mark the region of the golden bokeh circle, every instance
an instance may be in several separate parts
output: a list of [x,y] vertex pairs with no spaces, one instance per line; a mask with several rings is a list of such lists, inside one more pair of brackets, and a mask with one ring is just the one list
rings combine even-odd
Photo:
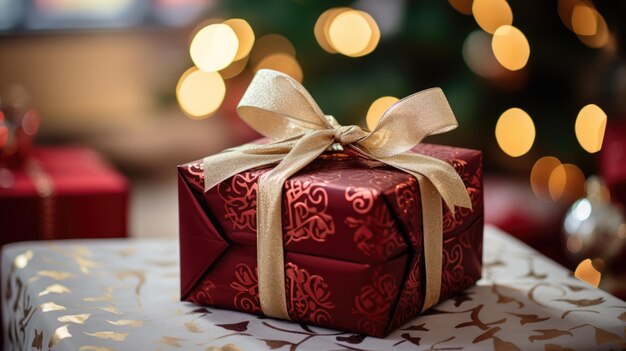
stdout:
[[536,196],[544,200],[551,200],[549,189],[549,183],[550,177],[555,168],[561,165],[561,162],[556,157],[550,156],[544,156],[537,160],[533,165],[530,176],[530,180],[531,188]]
[[217,111],[221,105],[224,99],[226,91],[225,83],[219,73],[215,72],[207,72],[200,70],[196,67],[192,67],[185,72],[179,80],[176,89],[176,94],[178,103],[182,110],[189,116],[195,119],[202,119],[208,117]]
[[373,32],[368,22],[360,12],[355,10],[350,10],[342,13],[335,17],[330,24],[328,32],[329,36],[328,38],[330,43],[338,52],[347,56],[353,56],[366,49],[371,39]]
[[579,143],[584,150],[590,153],[595,153],[601,150],[607,122],[607,115],[600,107],[594,104],[588,104],[581,109],[577,116],[575,123],[575,131],[576,137]]
[[283,53],[278,53],[269,55],[262,59],[259,63],[255,68],[255,72],[261,69],[270,69],[278,71],[286,74],[293,78],[299,82],[303,82],[303,72],[301,67],[297,60],[293,56]]
[[247,21],[243,19],[236,18],[224,21],[223,23],[231,27],[235,33],[238,39],[239,44],[237,52],[233,60],[238,61],[242,59],[247,56],[250,52],[253,46],[255,41],[255,37],[253,29]]
[[584,195],[585,177],[582,171],[576,165],[570,164],[561,164],[554,168],[550,176],[548,184],[549,184],[549,192],[553,201],[557,201],[560,200],[566,202],[572,202],[580,198]]
[[513,21],[513,14],[511,8],[506,0],[474,0],[472,4],[472,13],[478,25],[485,31],[492,34],[500,27],[504,25],[511,25]]
[[234,59],[238,51],[239,43],[237,36],[233,29],[229,25],[222,23],[218,23],[209,25],[198,31],[192,40],[190,47],[190,55],[195,65],[201,70],[208,72],[216,72],[228,66]]
[[448,0],[449,4],[457,11],[465,15],[472,15],[472,10],[473,0]]
[[498,28],[495,32],[492,39],[492,48],[494,55],[499,63],[504,67],[512,71],[516,71],[525,67],[528,61],[530,54],[530,47],[528,41],[523,33],[515,27],[509,25],[505,25]]
[[257,39],[253,49],[250,54],[249,60],[251,67],[255,67],[266,57],[270,55],[281,53],[294,57],[296,56],[296,50],[292,43],[284,36],[277,34],[267,34]]
[[384,96],[375,100],[370,106],[367,112],[366,118],[366,122],[367,126],[370,131],[374,129],[385,111],[400,99],[392,96]]
[[536,133],[534,124],[531,117],[523,110],[519,108],[510,108],[503,113],[499,118],[496,125],[495,132],[496,139],[498,144],[503,151],[510,156],[517,157],[524,155],[530,150],[534,142]]

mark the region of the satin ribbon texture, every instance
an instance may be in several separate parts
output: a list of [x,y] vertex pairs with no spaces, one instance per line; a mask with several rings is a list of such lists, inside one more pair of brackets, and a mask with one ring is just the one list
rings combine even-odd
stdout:
[[294,79],[277,71],[262,69],[257,72],[240,102],[237,109],[241,118],[261,134],[271,139],[269,144],[247,144],[204,158],[205,191],[236,174],[251,169],[271,165],[277,165],[259,177],[257,193],[257,252],[258,290],[262,312],[267,316],[289,320],[285,290],[281,200],[284,181],[313,161],[335,143],[363,157],[381,162],[413,175],[418,181],[421,197],[423,223],[426,282],[423,310],[437,303],[440,295],[442,267],[442,199],[453,213],[456,206],[471,208],[471,202],[464,184],[452,166],[441,160],[408,151],[426,137],[456,128],[457,122],[441,89],[433,88],[411,95],[395,103],[383,114],[375,128],[370,132],[356,125],[342,126],[331,116],[325,115],[304,87]]

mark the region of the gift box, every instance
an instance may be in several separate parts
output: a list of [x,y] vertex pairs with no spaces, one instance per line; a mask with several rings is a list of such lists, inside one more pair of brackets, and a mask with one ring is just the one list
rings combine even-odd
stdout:
[[93,150],[82,147],[40,147],[33,150],[32,157],[25,160],[21,168],[0,170],[0,227],[2,232],[0,244],[17,241],[49,239],[127,237],[128,184],[126,179],[112,168]]
[[[423,279],[422,234],[420,212],[420,196],[415,178],[401,171],[340,152],[328,153],[323,155],[285,183],[282,209],[285,258],[285,286],[290,317],[294,320],[376,336],[382,336],[420,313],[423,300]],[[256,203],[257,179],[269,169],[259,169],[240,173],[204,193],[202,161],[198,161],[179,166],[179,188],[182,298],[200,304],[260,314],[256,267]],[[420,144],[413,151],[437,157],[453,165],[463,180],[472,198],[472,210],[459,211],[453,216],[446,208],[443,219],[444,244],[441,300],[474,284],[481,274],[483,222],[482,185],[482,157],[479,151],[434,145]]]
[[424,91],[399,101],[383,115],[377,127],[371,132],[356,126],[341,126],[330,116],[324,115],[303,87],[289,77],[274,71],[260,70],[239,104],[239,115],[268,139],[238,147],[207,158],[179,166],[179,201],[182,299],[204,305],[237,310],[382,337],[437,302],[474,284],[481,274],[483,221],[482,156],[480,151],[419,143],[424,136],[452,129],[457,124],[441,90]]

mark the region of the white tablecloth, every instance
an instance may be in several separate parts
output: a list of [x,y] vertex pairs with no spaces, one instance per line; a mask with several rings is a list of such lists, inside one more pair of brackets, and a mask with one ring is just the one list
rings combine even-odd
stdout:
[[626,348],[626,303],[573,277],[570,272],[515,239],[492,227],[485,229],[484,268],[483,279],[474,287],[462,294],[438,305],[425,316],[418,317],[384,339],[369,337],[211,308],[206,308],[179,301],[178,246],[176,240],[87,240],[19,243],[6,246],[2,254],[2,302],[5,348],[31,350],[198,350],[416,350],[488,350],[617,350]]

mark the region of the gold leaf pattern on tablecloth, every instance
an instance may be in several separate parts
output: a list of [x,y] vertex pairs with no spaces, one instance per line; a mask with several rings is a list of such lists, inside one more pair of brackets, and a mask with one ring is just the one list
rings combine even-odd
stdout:
[[93,302],[108,301],[113,300],[113,289],[110,287],[106,287],[106,291],[103,295],[92,297],[86,297],[82,298],[83,301],[88,302]]
[[242,351],[240,348],[233,344],[230,344],[230,343],[223,346],[210,346],[205,349],[205,351]]
[[600,312],[593,310],[567,310],[561,315],[561,319],[563,319],[569,315],[570,313],[577,312],[581,312],[594,313],[599,314]]
[[202,333],[204,332],[194,321],[191,321],[184,323],[184,326],[187,331],[194,333]]
[[626,312],[624,312],[620,314],[617,318],[622,321],[625,322],[626,322]]
[[565,335],[572,336],[573,336],[572,332],[567,330],[551,329],[536,329],[532,331],[539,333],[539,335],[532,335],[527,338],[532,342],[536,341],[537,340],[547,340],[557,338]]
[[102,331],[98,332],[83,332],[83,334],[94,337],[102,339],[106,339],[116,341],[124,341],[129,334],[130,333],[120,333],[109,331]]
[[174,347],[182,347],[181,342],[184,340],[182,339],[170,336],[163,336],[160,341],[163,344]]
[[47,303],[42,303],[40,306],[42,312],[46,312],[55,311],[64,310],[68,309],[66,307],[55,303],[56,302],[45,302]]
[[38,296],[44,296],[53,293],[60,294],[71,293],[71,290],[65,286],[60,284],[54,284],[47,286],[45,289],[38,293]]
[[134,290],[137,303],[141,310],[143,310],[143,304],[141,298],[141,290],[146,281],[145,276],[145,272],[137,270],[126,270],[124,271],[119,271],[116,275],[119,280],[123,281],[127,278],[131,277],[135,277],[137,279],[137,283]]
[[551,318],[549,317],[539,317],[538,315],[534,314],[518,314],[509,312],[508,314],[513,315],[520,318],[520,325],[524,325],[528,323],[536,323],[548,320]]
[[472,342],[473,343],[477,343],[488,339],[493,338],[494,335],[502,329],[499,327],[495,327],[489,329],[485,332],[476,337]]
[[113,321],[107,320],[108,323],[112,325],[121,326],[128,326],[132,327],[139,328],[144,326],[144,321],[140,320],[123,320]]
[[521,349],[516,345],[512,342],[508,341],[505,341],[497,337],[493,337],[493,342],[494,350],[497,351],[521,351]]
[[90,314],[76,314],[74,315],[67,315],[61,316],[57,318],[58,321],[63,323],[67,323],[84,324],[87,319],[92,315]]
[[576,299],[578,300],[570,299],[557,299],[554,301],[560,301],[568,303],[574,305],[578,307],[586,307],[598,305],[604,303],[604,298],[600,297],[599,298],[593,299]]
[[59,281],[63,281],[70,278],[74,276],[74,274],[69,272],[52,270],[41,270],[37,272],[37,276],[50,278]]
[[72,335],[69,331],[68,328],[69,324],[60,327],[56,329],[50,339],[48,344],[48,348],[52,348],[58,344],[61,340],[72,337]]
[[91,345],[84,345],[79,348],[80,351],[116,351],[116,349],[108,347]]
[[31,347],[36,349],[38,350],[42,350],[43,346],[43,331],[39,332],[36,328],[34,331],[35,334],[32,341],[31,346]]
[[95,307],[96,309],[112,313],[118,315],[122,315],[123,313],[114,305],[106,305],[108,306],[100,307]]
[[31,259],[33,258],[34,254],[32,250],[28,250],[23,253],[16,256],[13,262],[14,267],[18,269],[22,269],[26,267]]

